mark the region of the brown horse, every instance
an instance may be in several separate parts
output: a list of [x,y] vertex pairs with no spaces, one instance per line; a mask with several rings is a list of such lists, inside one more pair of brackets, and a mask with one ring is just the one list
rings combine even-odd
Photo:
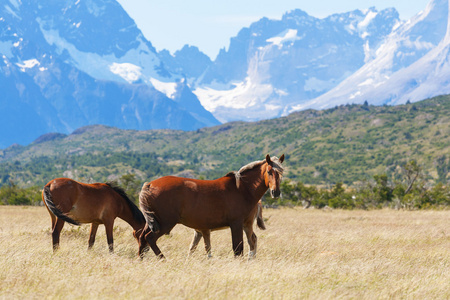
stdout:
[[[204,239],[205,249],[207,253],[208,257],[212,257],[211,251],[210,232],[216,230],[225,229],[226,227],[222,228],[219,228],[211,230],[201,230],[203,231],[195,230],[194,235],[191,243],[190,248],[189,254],[192,254],[196,250],[197,246],[203,236]],[[258,227],[263,230],[266,229],[264,221],[262,215],[262,204],[260,199],[257,206],[256,214],[252,214],[254,221],[256,219]],[[257,245],[255,237],[255,247],[254,252],[250,252],[249,255],[250,258],[254,258],[256,255]]]
[[223,177],[213,180],[199,180],[169,176],[163,177],[143,185],[139,199],[139,203],[147,222],[139,239],[139,253],[141,257],[149,244],[154,253],[160,258],[164,257],[156,243],[159,237],[171,231],[174,226],[179,223],[194,229],[201,231],[226,227],[231,227],[232,243],[235,256],[243,255],[243,228],[246,234],[251,253],[254,253],[257,238],[253,231],[253,220],[258,201],[269,188],[272,197],[278,197],[280,193],[280,184],[283,172],[282,163],[284,159],[284,154],[280,158],[267,156],[264,160],[251,163],[243,167],[237,172],[232,172]]
[[63,227],[65,222],[75,225],[80,225],[80,223],[91,223],[89,242],[88,249],[92,248],[99,224],[104,224],[105,226],[109,251],[113,253],[113,227],[115,218],[118,217],[130,224],[134,230],[133,235],[138,238],[145,224],[145,218],[139,209],[128,197],[123,189],[110,183],[98,183],[88,184],[77,182],[71,179],[65,178],[57,178],[49,182],[44,188],[42,194],[42,199],[50,214],[52,223],[52,235],[53,249],[57,250],[59,246],[60,233]]

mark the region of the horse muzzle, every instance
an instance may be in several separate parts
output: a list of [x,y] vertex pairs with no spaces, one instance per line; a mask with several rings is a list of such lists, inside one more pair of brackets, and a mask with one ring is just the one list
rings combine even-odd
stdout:
[[280,196],[281,192],[280,190],[270,190],[271,197],[274,198],[278,198]]

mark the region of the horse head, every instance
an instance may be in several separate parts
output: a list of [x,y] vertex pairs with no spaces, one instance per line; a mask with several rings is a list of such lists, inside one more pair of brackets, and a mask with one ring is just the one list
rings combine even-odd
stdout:
[[280,188],[280,184],[282,179],[283,173],[283,168],[281,164],[284,160],[284,154],[279,158],[275,157],[271,158],[267,153],[266,160],[266,165],[264,175],[264,179],[266,184],[269,188],[271,197],[275,198],[279,197],[281,193]]

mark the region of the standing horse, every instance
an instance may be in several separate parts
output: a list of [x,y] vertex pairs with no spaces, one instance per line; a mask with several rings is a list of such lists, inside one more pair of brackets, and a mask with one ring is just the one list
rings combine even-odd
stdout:
[[[207,253],[208,257],[212,257],[211,252],[211,248],[210,235],[211,231],[219,230],[221,229],[225,229],[226,227],[222,228],[219,228],[211,230],[201,230],[203,231],[196,230],[195,229],[194,234],[190,247],[189,254],[191,254],[196,250],[197,246],[203,236],[204,239],[205,249]],[[265,230],[265,224],[262,215],[262,205],[261,200],[259,200],[257,206],[257,210],[255,210],[255,213],[251,213],[252,217],[253,215],[253,220],[257,219],[257,224],[260,229]],[[255,238],[255,246],[254,255],[256,255],[257,244]]]
[[160,258],[164,257],[156,243],[159,237],[171,231],[174,226],[179,223],[199,231],[228,227],[231,227],[232,245],[235,256],[243,255],[243,229],[246,234],[250,249],[250,258],[255,255],[257,238],[253,231],[254,210],[257,209],[257,203],[267,190],[270,189],[270,195],[274,198],[280,196],[280,184],[283,172],[282,163],[284,159],[284,154],[280,158],[267,156],[264,160],[251,163],[243,167],[237,172],[233,172],[215,180],[198,180],[169,176],[163,177],[143,185],[139,199],[139,203],[146,219],[146,224],[139,238],[139,254],[141,258],[148,243],[155,254]]
[[145,218],[139,209],[128,197],[123,189],[110,183],[96,183],[90,184],[80,183],[68,178],[57,178],[49,182],[44,188],[42,194],[42,198],[51,216],[52,228],[52,239],[54,252],[59,248],[60,233],[66,221],[74,225],[80,225],[80,223],[91,223],[90,234],[88,248],[89,250],[94,245],[96,233],[100,223],[105,225],[107,240],[110,252],[113,252],[113,227],[115,218],[119,217],[129,224],[134,229],[133,234],[137,240],[145,224]]

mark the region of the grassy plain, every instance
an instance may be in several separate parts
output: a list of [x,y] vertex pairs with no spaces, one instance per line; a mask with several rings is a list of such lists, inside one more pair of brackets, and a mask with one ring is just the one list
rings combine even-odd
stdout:
[[[142,261],[136,258],[137,245],[127,224],[118,219],[115,228],[115,254],[108,254],[103,225],[99,230],[93,251],[87,251],[88,225],[77,227],[66,225],[62,233],[60,251],[53,255],[51,248],[50,218],[44,207],[22,207],[0,206],[0,299],[106,299],[110,298],[123,299],[258,299],[450,299],[450,211],[397,211],[387,210],[365,211],[341,211],[304,210],[299,208],[265,209],[264,213],[267,231],[256,230],[259,246],[256,260],[248,261],[246,256],[235,260],[231,252],[231,240],[229,229],[212,233],[213,258],[207,259],[201,243],[195,254],[188,259],[186,255],[193,231],[181,225],[176,226],[170,236],[161,237],[158,244],[168,259],[159,262],[151,253]],[[249,246],[245,243],[246,253]]]

